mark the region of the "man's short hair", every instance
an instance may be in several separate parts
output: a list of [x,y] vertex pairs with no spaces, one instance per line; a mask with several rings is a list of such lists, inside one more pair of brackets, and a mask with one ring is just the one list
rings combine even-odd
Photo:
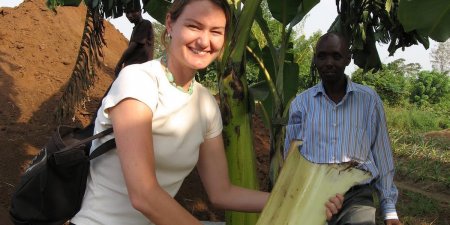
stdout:
[[329,31],[321,36],[318,40],[316,46],[317,48],[318,43],[322,42],[323,40],[327,39],[332,36],[336,36],[337,37],[345,44],[347,49],[350,50],[350,43],[347,37],[346,37],[341,33],[334,31]]
[[141,9],[141,4],[140,0],[131,0],[130,2],[126,4],[125,8],[125,12],[140,11]]

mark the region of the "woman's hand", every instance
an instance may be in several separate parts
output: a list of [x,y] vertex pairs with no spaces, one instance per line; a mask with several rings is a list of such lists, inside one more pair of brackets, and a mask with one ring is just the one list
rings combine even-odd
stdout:
[[326,208],[326,211],[327,221],[331,219],[333,215],[338,213],[342,206],[344,201],[344,196],[340,194],[335,194],[337,195],[329,199],[329,201],[325,204]]

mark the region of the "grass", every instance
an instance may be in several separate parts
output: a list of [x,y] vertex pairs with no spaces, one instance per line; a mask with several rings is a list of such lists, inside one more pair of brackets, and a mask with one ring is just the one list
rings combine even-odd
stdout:
[[404,225],[432,225],[444,225],[448,224],[449,220],[448,215],[448,208],[442,207],[440,203],[423,195],[414,192],[406,191],[401,191],[399,201],[397,205],[397,209],[401,217],[402,221]]
[[446,118],[445,118],[435,113],[431,110],[420,110],[412,106],[404,108],[398,108],[386,107],[386,114],[387,120],[389,127],[391,127],[402,130],[416,132],[425,132],[442,129],[441,125],[445,123]]
[[439,211],[439,203],[420,194],[419,194],[412,192],[405,191],[403,197],[408,200],[408,204],[402,204],[399,208],[399,210],[410,213],[407,213],[416,216],[424,216],[434,214]]
[[[448,213],[450,209],[448,205],[444,206],[436,200],[429,198],[421,194],[409,191],[403,190],[399,190],[399,197],[396,208],[401,221],[405,225],[449,225],[450,219]],[[383,219],[377,210],[377,225],[383,225],[384,223]],[[378,198],[374,195],[376,205],[380,205],[379,204]]]
[[427,180],[441,183],[450,188],[450,152],[445,145],[440,143],[426,140],[423,136],[415,134],[408,134],[403,131],[392,129],[390,129],[391,140],[396,162],[396,167],[397,173],[410,179],[423,181]]
[[[430,192],[442,192],[450,196],[450,140],[434,138],[426,138],[424,134],[427,132],[442,130],[442,122],[448,119],[430,110],[421,110],[414,108],[394,108],[386,107],[386,114],[396,167],[396,179],[400,178],[410,184],[414,184],[414,187]],[[402,221],[405,225],[409,224],[414,225],[446,225],[450,224],[450,208],[449,204],[439,202],[428,195],[426,196],[415,192],[399,189],[399,198],[397,204],[397,210]]]
[[424,133],[431,131],[441,130],[439,124],[443,117],[429,111],[424,111],[414,108],[410,109],[400,108],[394,108],[386,107],[386,114],[390,136],[396,162],[396,169],[399,173],[408,177],[414,180],[428,180],[442,183],[450,188],[450,151],[449,140],[438,138],[425,138]]
[[437,142],[426,140],[422,135],[414,133],[409,133],[393,128],[390,131],[391,141],[396,162],[396,169],[399,174],[415,181],[421,180],[422,181],[427,180],[441,183],[450,188],[450,152],[444,142],[436,141]]

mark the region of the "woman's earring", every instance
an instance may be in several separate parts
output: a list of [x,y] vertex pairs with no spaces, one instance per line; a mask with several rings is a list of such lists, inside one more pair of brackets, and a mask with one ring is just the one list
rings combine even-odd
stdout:
[[168,37],[171,41],[172,37],[170,33],[169,32]]

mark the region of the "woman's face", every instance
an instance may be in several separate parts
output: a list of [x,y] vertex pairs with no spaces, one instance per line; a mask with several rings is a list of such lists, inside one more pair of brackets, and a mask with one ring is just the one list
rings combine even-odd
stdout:
[[194,1],[186,5],[184,9],[176,21],[170,21],[170,16],[166,20],[167,31],[172,37],[169,47],[169,64],[175,67],[183,67],[177,69],[189,69],[196,70],[206,68],[218,55],[224,43],[226,19],[225,15],[221,8],[206,0]]

